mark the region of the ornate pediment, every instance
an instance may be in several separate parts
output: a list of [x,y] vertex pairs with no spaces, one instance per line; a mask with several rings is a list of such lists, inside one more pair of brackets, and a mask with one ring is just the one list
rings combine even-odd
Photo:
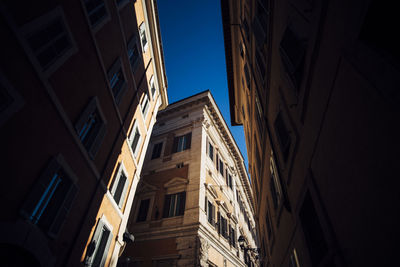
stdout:
[[148,183],[144,181],[141,181],[138,187],[137,192],[138,193],[142,194],[145,193],[157,191],[158,189],[157,187]]
[[217,192],[213,186],[213,184],[204,183],[205,187],[215,199],[219,197],[218,196]]
[[173,178],[166,183],[164,184],[164,188],[169,188],[177,186],[180,186],[188,184],[189,180],[185,178],[176,177],[174,178]]

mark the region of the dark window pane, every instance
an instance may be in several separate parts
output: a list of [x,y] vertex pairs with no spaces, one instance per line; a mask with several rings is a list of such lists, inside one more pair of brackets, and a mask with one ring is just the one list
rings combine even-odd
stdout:
[[117,187],[114,194],[114,199],[118,205],[119,204],[120,204],[122,193],[125,186],[125,184],[127,180],[127,178],[123,172],[121,172],[118,182]]
[[141,222],[146,220],[149,208],[150,199],[144,199],[146,200],[141,200],[141,201],[137,218],[137,222]]
[[279,142],[280,148],[286,162],[287,159],[289,154],[291,142],[289,133],[283,120],[281,113],[279,113],[275,121],[274,125],[275,129]]
[[151,159],[159,158],[160,157],[162,148],[163,142],[155,144],[153,150]]

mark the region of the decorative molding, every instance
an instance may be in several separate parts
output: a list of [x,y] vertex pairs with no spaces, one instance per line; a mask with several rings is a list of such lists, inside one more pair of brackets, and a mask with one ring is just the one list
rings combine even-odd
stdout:
[[166,183],[164,184],[164,188],[168,188],[180,185],[185,185],[189,183],[189,180],[185,178],[176,177],[174,178],[173,178]]
[[216,190],[214,189],[212,184],[210,184],[204,183],[205,187],[211,194],[215,199],[218,198],[218,194]]

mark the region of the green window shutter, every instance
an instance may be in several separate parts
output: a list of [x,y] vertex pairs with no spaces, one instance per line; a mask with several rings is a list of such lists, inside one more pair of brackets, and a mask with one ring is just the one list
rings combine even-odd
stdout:
[[56,158],[52,158],[37,181],[33,188],[30,192],[26,200],[21,208],[20,212],[22,216],[30,220],[33,213],[39,203],[41,198],[45,192],[54,176],[60,169],[60,165]]

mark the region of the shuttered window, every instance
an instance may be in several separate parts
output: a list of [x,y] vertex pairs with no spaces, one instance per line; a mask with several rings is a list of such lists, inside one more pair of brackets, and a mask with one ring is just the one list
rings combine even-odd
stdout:
[[184,214],[186,197],[186,192],[181,192],[179,193],[173,194],[169,194],[165,196],[164,206],[163,215],[164,218],[172,217],[176,216],[180,216]]
[[145,92],[143,98],[141,102],[141,108],[143,117],[146,118],[147,113],[149,108],[149,100],[147,92]]
[[185,150],[190,149],[191,145],[191,132],[185,135],[174,137],[173,149],[173,153],[180,152]]
[[83,145],[86,149],[91,158],[94,159],[98,151],[106,133],[106,124],[105,120],[98,103],[97,97],[93,97],[83,111],[75,125],[75,128],[80,139]]
[[138,64],[140,56],[138,47],[137,43],[137,39],[136,36],[133,36],[130,40],[127,45],[128,52],[128,56],[132,71],[135,71],[136,67]]
[[207,201],[208,209],[207,207],[207,212],[208,222],[213,225],[215,225],[215,207],[212,203],[211,201]]
[[275,120],[274,125],[275,131],[278,138],[280,148],[285,162],[287,161],[289,155],[291,143],[290,135],[283,119],[282,114],[283,113],[279,112]]
[[302,78],[304,67],[304,62],[306,51],[307,44],[307,40],[301,40],[291,28],[292,27],[287,27],[280,43],[280,53],[283,64],[289,76],[295,87],[295,88],[299,89]]
[[118,170],[114,178],[110,192],[114,199],[120,209],[124,206],[123,205],[127,192],[129,183],[126,172],[124,169],[122,162],[119,166]]
[[131,133],[129,138],[129,142],[133,153],[136,157],[139,149],[138,149],[141,138],[141,135],[139,129],[137,125],[137,122],[135,121],[134,125],[133,125]]
[[162,148],[163,146],[163,142],[162,142],[155,144],[153,148],[151,159],[155,159],[160,157],[161,155]]
[[113,236],[111,231],[104,222],[101,218],[98,223],[94,234],[91,242],[88,247],[86,254],[85,261],[85,266],[96,267],[101,267],[105,266],[105,261],[106,261],[110,246]]
[[126,90],[126,81],[122,68],[120,59],[118,58],[113,64],[109,70],[108,73],[108,78],[111,89],[115,100],[117,104],[119,104],[122,98],[122,97]]
[[145,200],[141,200],[139,209],[136,222],[141,222],[146,221],[148,213],[150,201],[150,199],[143,199]]
[[97,25],[106,18],[107,14],[107,12],[104,0],[84,0],[86,11],[90,21],[92,27],[94,27]]
[[71,178],[73,174],[68,171],[69,169],[64,161],[59,158],[63,158],[60,156],[51,159],[44,171],[30,192],[21,210],[21,214],[30,221],[46,232],[49,236],[53,237],[57,236],[67,216],[72,205],[78,190],[77,186]]

